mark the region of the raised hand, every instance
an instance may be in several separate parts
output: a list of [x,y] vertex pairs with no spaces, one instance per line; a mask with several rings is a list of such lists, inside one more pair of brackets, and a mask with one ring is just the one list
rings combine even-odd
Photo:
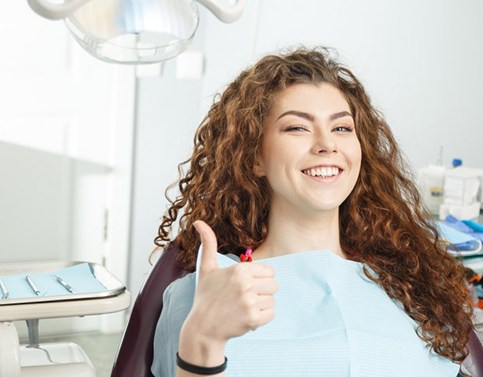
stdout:
[[269,322],[274,318],[274,295],[278,288],[278,284],[274,278],[275,272],[272,266],[259,263],[239,263],[231,267],[220,269],[217,263],[217,240],[213,231],[204,221],[197,221],[194,225],[200,235],[202,246],[202,255],[198,272],[198,282],[192,309],[182,328],[180,342],[192,352],[196,350],[208,355],[215,353],[222,356],[226,342],[231,338],[240,336]]

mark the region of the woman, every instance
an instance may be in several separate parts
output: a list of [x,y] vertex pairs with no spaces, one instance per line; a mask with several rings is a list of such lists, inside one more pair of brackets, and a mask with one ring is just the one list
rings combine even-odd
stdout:
[[[197,272],[175,282],[165,291],[164,308],[156,331],[153,372],[157,376],[227,375],[232,376],[296,376],[300,375],[347,376],[457,376],[460,362],[467,356],[466,344],[472,326],[463,269],[446,252],[405,166],[389,127],[372,105],[362,85],[352,73],[333,59],[327,49],[300,49],[284,54],[267,56],[239,75],[216,101],[198,130],[188,170],[178,183],[181,194],[172,204],[163,219],[156,242],[161,246],[173,241],[180,250],[178,260],[183,268]],[[170,228],[182,209],[179,235],[171,241]],[[196,262],[201,237],[202,254]],[[234,262],[237,257],[252,263]]]

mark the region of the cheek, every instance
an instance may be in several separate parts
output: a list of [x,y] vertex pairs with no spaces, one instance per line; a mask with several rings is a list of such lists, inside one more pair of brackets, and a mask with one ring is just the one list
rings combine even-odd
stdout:
[[262,165],[265,169],[265,173],[268,174],[268,171],[271,170],[275,171],[279,169],[283,169],[283,167],[300,158],[299,154],[301,149],[300,146],[295,143],[282,140],[272,140],[269,142],[264,143],[261,157]]

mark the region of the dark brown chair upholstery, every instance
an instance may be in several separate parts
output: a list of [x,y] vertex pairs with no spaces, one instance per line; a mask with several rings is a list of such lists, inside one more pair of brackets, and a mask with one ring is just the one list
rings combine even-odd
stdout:
[[165,250],[152,269],[134,303],[129,321],[126,329],[112,370],[111,377],[153,377],[150,369],[153,358],[153,342],[156,325],[163,306],[162,297],[165,290],[170,283],[175,280],[186,275],[188,272],[178,267],[175,256],[177,248],[170,244]]
[[[156,325],[163,306],[162,300],[163,292],[171,282],[186,275],[187,271],[180,269],[177,265],[175,256],[177,251],[176,246],[170,245],[165,250],[150,273],[134,304],[130,319],[124,334],[123,339],[110,377],[153,377],[150,370],[153,358],[153,342]],[[470,353],[464,363],[465,369],[474,377],[483,377],[483,347],[476,334],[472,331],[468,345]]]

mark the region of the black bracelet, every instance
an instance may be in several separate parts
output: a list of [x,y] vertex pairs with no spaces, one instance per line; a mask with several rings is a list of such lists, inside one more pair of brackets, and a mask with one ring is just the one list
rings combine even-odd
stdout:
[[213,375],[218,374],[225,371],[227,367],[227,358],[225,357],[223,364],[213,367],[204,367],[191,364],[187,362],[180,358],[178,351],[176,354],[176,363],[178,367],[184,370],[194,374],[205,375]]

